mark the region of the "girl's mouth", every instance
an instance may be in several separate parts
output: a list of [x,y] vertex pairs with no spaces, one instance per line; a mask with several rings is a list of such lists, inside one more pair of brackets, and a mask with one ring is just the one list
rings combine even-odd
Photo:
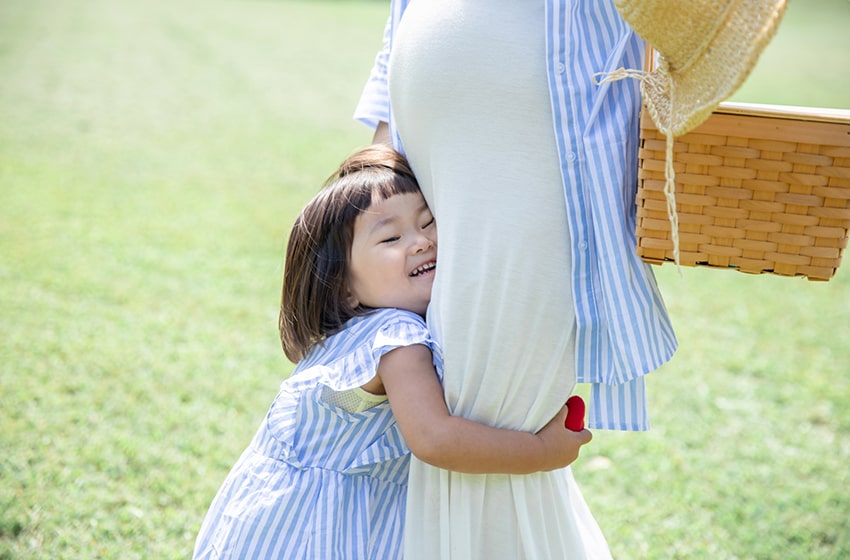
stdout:
[[436,265],[436,261],[431,261],[431,262],[423,264],[412,271],[409,276],[415,277],[435,269]]

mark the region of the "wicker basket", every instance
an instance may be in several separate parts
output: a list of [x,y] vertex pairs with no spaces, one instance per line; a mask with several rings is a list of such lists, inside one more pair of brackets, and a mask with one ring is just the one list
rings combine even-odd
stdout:
[[[804,276],[811,280],[828,280],[835,274],[847,244],[850,225],[850,111],[736,104],[722,104],[704,124],[688,134],[676,138],[674,146],[675,193],[679,224],[680,265],[706,266],[752,273],[770,273],[787,276]],[[644,109],[641,120],[637,222],[638,254],[644,261],[656,264],[674,262],[672,237],[665,196],[665,139]]]

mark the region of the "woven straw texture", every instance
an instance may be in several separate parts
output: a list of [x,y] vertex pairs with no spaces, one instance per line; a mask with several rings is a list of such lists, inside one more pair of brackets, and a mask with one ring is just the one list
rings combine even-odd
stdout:
[[[823,122],[716,112],[696,130],[676,138],[674,146],[675,194],[679,224],[680,264],[686,266],[706,266],[752,273],[770,273],[787,276],[804,276],[811,280],[827,280],[835,274],[847,244],[850,225],[850,122]],[[644,261],[656,264],[673,261],[673,245],[664,192],[665,178],[665,138],[644,109],[641,119],[641,138],[637,219],[638,253]]]
[[623,0],[615,0],[616,7],[630,27],[661,54],[658,67],[649,64],[641,81],[641,89],[644,103],[657,124],[677,136],[688,132],[706,120],[717,105],[739,88],[754,67],[761,53],[774,35],[785,12],[787,0]]

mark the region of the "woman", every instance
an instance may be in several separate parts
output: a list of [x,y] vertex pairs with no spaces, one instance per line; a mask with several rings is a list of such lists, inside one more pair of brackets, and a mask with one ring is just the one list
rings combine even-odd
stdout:
[[[639,92],[631,80],[596,86],[593,74],[641,64],[644,45],[622,20],[609,0],[393,0],[383,48],[355,116],[376,128],[379,140],[388,121],[394,145],[405,151],[441,229],[440,261],[427,318],[433,336],[443,349],[445,396],[450,412],[499,427],[533,431],[546,424],[579,381],[592,383],[590,427],[614,429],[647,429],[643,376],[670,358],[677,343],[651,271],[634,253],[634,208]],[[524,476],[460,474],[413,461],[410,474],[405,539],[406,559],[457,558],[609,558],[607,546],[568,469]]]

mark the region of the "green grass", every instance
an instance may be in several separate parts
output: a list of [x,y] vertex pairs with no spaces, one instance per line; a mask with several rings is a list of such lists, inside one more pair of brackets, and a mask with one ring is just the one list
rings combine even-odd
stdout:
[[847,31],[850,20],[850,4],[845,0],[790,0],[784,17],[774,38],[765,49],[750,77],[732,97],[733,101],[850,109],[850,94],[847,87],[850,64],[850,35]]
[[[186,558],[210,498],[253,433],[279,383],[292,370],[279,347],[275,330],[285,235],[297,211],[344,155],[369,141],[369,131],[349,119],[378,45],[387,7],[385,2],[231,0],[119,2],[103,0],[6,0],[0,4],[0,512],[0,558]],[[686,268],[682,279],[667,265],[657,270],[682,345],[677,357],[650,377],[653,430],[642,435],[599,432],[576,466],[581,485],[618,559],[705,558],[842,558],[850,556],[850,377],[850,273],[844,269],[828,284]],[[842,0],[797,0],[755,74],[740,93],[783,91],[794,96],[778,99],[759,93],[741,100],[847,107],[850,6]],[[785,84],[756,90],[776,51]],[[803,76],[827,60],[833,71],[817,72],[818,84]]]

